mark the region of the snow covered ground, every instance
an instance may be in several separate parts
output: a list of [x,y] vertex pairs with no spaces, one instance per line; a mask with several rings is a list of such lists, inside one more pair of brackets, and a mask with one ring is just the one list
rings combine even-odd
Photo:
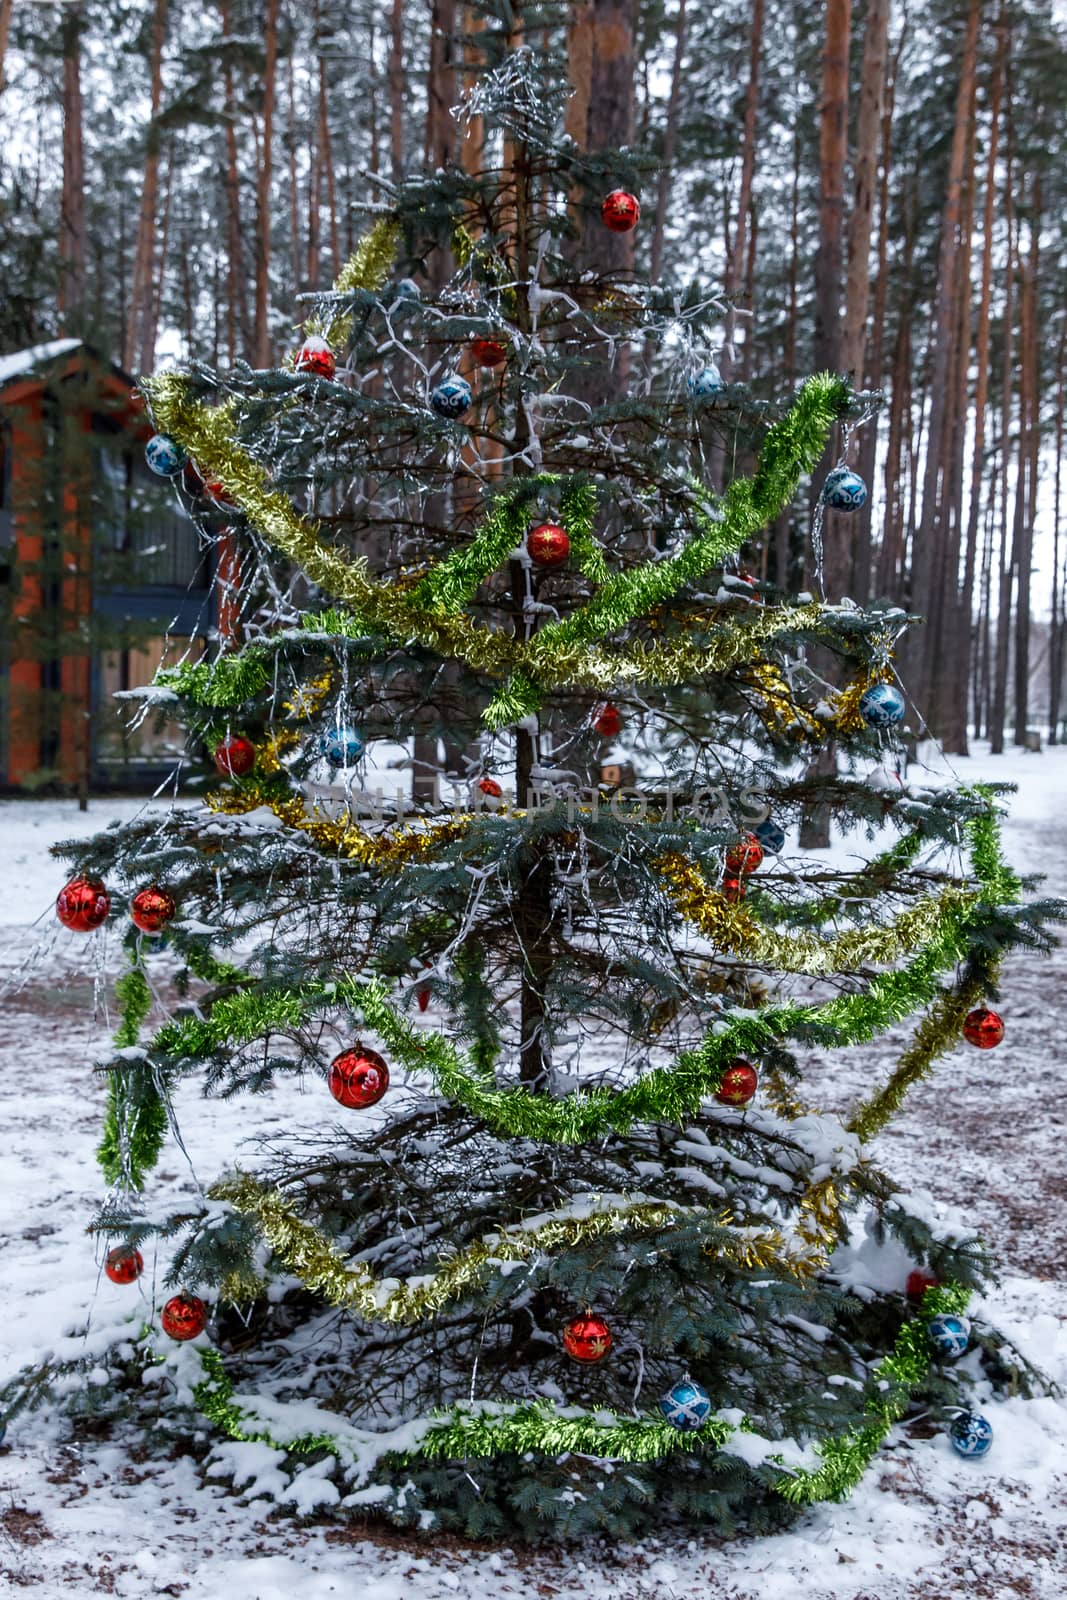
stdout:
[[[942,1437],[899,1428],[849,1504],[814,1509],[786,1536],[723,1545],[697,1540],[552,1554],[464,1546],[339,1527],[326,1514],[301,1516],[209,1481],[190,1458],[148,1462],[119,1430],[73,1436],[63,1417],[45,1411],[17,1420],[0,1455],[0,1594],[28,1592],[47,1600],[168,1595],[217,1600],[323,1600],[442,1600],[537,1596],[731,1600],[1062,1600],[1067,1594],[1067,1409],[1056,1398],[988,1403],[996,1433],[993,1451],[983,1462],[961,1462]],[[0,1248],[7,1296],[0,1333],[0,1379],[48,1351],[72,1346],[66,1331],[85,1325],[105,1344],[131,1293],[101,1279],[83,1224],[101,1197],[94,1155],[103,1090],[90,1070],[107,1030],[106,946],[62,933],[51,913],[62,870],[46,856],[49,844],[133,814],[137,801],[95,801],[87,816],[60,802],[0,801],[0,850],[7,892],[0,902],[0,1105],[5,1177],[0,1196]],[[987,1055],[961,1048],[914,1094],[875,1152],[897,1180],[976,1221],[999,1254],[1004,1277],[982,1308],[1048,1376],[1067,1387],[1067,1149],[1063,1084],[1067,1074],[1067,950],[1047,962],[1015,959],[1005,983],[1006,1043]],[[1067,894],[1067,750],[955,763],[962,779],[1001,778],[1021,785],[1006,836],[1016,866],[1046,873],[1048,890]],[[206,1180],[250,1131],[247,1106],[204,1102],[187,1092],[178,1108],[185,1142]],[[872,1050],[810,1058],[809,1099],[833,1109],[851,1102],[871,1073],[883,1071],[900,1040],[888,1039]],[[257,1126],[289,1126],[319,1113],[291,1084],[259,1102]],[[155,1178],[161,1191],[187,1192],[194,1178],[184,1155],[172,1144]],[[152,1262],[143,1289],[152,1295]]]

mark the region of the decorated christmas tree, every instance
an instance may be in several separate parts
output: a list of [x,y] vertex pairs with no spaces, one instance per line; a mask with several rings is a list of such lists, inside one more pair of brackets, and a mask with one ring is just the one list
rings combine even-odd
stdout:
[[[739,567],[752,540],[799,503],[807,479],[835,451],[811,530],[815,590],[823,517],[848,515],[867,495],[847,461],[852,430],[874,424],[879,400],[823,373],[786,397],[759,396],[720,377],[722,305],[702,287],[649,286],[628,263],[640,234],[639,171],[625,155],[583,157],[563,135],[556,19],[528,10],[523,40],[488,13],[480,72],[460,108],[471,159],[383,197],[334,292],[316,297],[291,359],[279,370],[165,370],[142,384],[157,432],[147,455],[214,543],[225,590],[217,651],[162,671],[133,714],[182,714],[189,728],[188,802],[62,850],[76,870],[57,907],[68,928],[120,927],[127,958],[99,1158],[110,1189],[94,1225],[108,1276],[130,1296],[128,1343],[110,1361],[116,1391],[137,1397],[146,1371],[178,1438],[197,1428],[274,1446],[283,1478],[315,1465],[343,1505],[409,1524],[485,1531],[625,1533],[673,1519],[758,1529],[853,1486],[892,1427],[920,1397],[970,1456],[990,1445],[950,1362],[976,1338],[995,1376],[1009,1357],[964,1311],[988,1264],[977,1240],[913,1212],[866,1150],[915,1084],[952,1052],[998,1045],[997,966],[1011,946],[1045,949],[1051,905],[1028,904],[998,848],[996,796],[989,790],[908,787],[899,760],[910,715],[892,665],[905,614],[809,592],[789,597]],[[304,1122],[242,1151],[174,1211],[153,1200],[153,1167],[177,1128],[172,1097],[182,1079],[248,1103],[293,1077],[305,1082]],[[914,1030],[892,1071],[841,1117],[807,1105],[799,1060],[807,1050],[855,1050],[911,1017]],[[788,842],[804,809],[820,803],[853,839],[850,860],[799,853]],[[605,272],[577,242],[598,228],[629,243]],[[148,1249],[165,1258],[167,1287],[154,1304],[141,1274]],[[10,1410],[42,1391],[41,1375],[7,1395]],[[822,776],[813,756],[835,745],[840,772]]]

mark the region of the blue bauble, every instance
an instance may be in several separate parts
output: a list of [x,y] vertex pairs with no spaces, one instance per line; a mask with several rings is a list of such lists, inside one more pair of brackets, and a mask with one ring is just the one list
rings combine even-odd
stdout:
[[431,391],[430,403],[433,410],[441,416],[450,419],[456,419],[465,413],[471,405],[473,396],[470,384],[461,377],[454,375],[446,378]]
[[990,1450],[993,1438],[992,1424],[983,1415],[972,1413],[963,1413],[955,1418],[950,1429],[950,1439],[953,1447],[962,1457],[973,1458],[982,1457]]
[[387,297],[390,303],[396,305],[402,302],[419,302],[421,298],[421,292],[417,283],[411,277],[400,280],[387,291]]
[[713,362],[700,371],[690,376],[687,381],[687,386],[690,394],[695,398],[707,398],[717,394],[725,388],[724,381],[718,368]]
[[880,729],[899,724],[904,718],[906,709],[904,697],[896,687],[887,683],[879,683],[868,689],[861,697],[859,703],[860,714],[867,726]]
[[168,477],[175,476],[181,472],[187,461],[187,454],[179,444],[170,436],[162,433],[153,435],[148,441],[145,448],[145,460],[150,469],[158,475]]
[[333,728],[322,735],[319,744],[320,752],[332,766],[340,768],[350,768],[358,762],[364,751],[365,743],[361,734],[354,727],[346,726],[339,728]]
[[830,471],[826,477],[822,493],[822,500],[831,509],[848,512],[860,509],[866,504],[868,492],[866,484],[860,476],[849,468],[839,467]]
[[964,1353],[968,1346],[970,1334],[970,1322],[965,1316],[952,1314],[941,1314],[932,1318],[928,1325],[927,1334],[930,1346],[940,1356],[951,1359],[956,1359]]
[[785,845],[786,839],[785,832],[769,817],[751,829],[765,854],[775,855],[780,854]]
[[701,1385],[688,1378],[678,1382],[659,1401],[660,1410],[669,1424],[680,1431],[696,1431],[707,1421],[712,1409],[711,1397]]

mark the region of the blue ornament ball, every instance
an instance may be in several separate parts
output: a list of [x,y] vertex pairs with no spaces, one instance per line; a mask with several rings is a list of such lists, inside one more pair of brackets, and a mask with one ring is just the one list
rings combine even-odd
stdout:
[[148,441],[145,448],[145,459],[148,466],[153,472],[161,476],[172,477],[181,472],[187,461],[187,454],[175,439],[166,434],[155,434]]
[[342,768],[352,767],[358,762],[365,749],[365,742],[358,730],[353,727],[346,726],[339,728],[333,728],[323,734],[319,742],[319,749],[331,766]]
[[840,467],[832,470],[827,474],[822,493],[822,499],[825,505],[834,510],[850,512],[861,509],[866,504],[868,492],[866,484],[860,476],[849,468]]
[[438,415],[450,419],[456,419],[465,413],[471,405],[473,396],[470,384],[464,378],[454,375],[446,378],[432,390],[430,398],[431,407]]
[[392,286],[389,298],[392,304],[397,304],[404,301],[411,302],[418,302],[421,298],[421,293],[418,285],[412,278],[404,278]]
[[785,831],[769,816],[751,830],[760,844],[765,854],[776,855],[780,854],[785,845],[786,839]]
[[689,393],[695,398],[707,398],[717,394],[723,390],[725,385],[719,369],[714,363],[710,363],[700,371],[690,376],[687,382]]
[[711,1397],[701,1385],[688,1378],[677,1382],[659,1401],[660,1410],[668,1423],[680,1431],[696,1431],[707,1421],[712,1409]]
[[956,1359],[964,1353],[968,1346],[970,1334],[970,1321],[965,1316],[952,1314],[939,1314],[931,1319],[927,1330],[928,1342],[935,1353],[949,1359]]
[[950,1429],[950,1439],[953,1447],[959,1455],[968,1458],[977,1458],[986,1455],[991,1447],[993,1436],[993,1429],[991,1424],[983,1415],[971,1412],[961,1414],[954,1419]]
[[867,726],[878,729],[894,726],[903,720],[906,709],[904,697],[896,687],[888,683],[879,683],[868,689],[861,697],[859,703],[860,714]]

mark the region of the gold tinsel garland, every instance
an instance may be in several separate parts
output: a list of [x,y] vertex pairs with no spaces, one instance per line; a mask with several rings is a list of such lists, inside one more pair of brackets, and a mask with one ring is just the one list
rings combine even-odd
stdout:
[[785,971],[816,977],[854,970],[869,964],[887,965],[929,941],[946,919],[977,903],[977,895],[952,884],[904,911],[891,923],[843,931],[828,938],[812,933],[784,934],[762,926],[743,904],[733,904],[707,883],[699,867],[678,852],[669,852],[653,863],[678,911],[721,951]]
[[[409,1279],[377,1278],[366,1264],[346,1265],[343,1256],[317,1228],[301,1219],[289,1203],[250,1176],[242,1174],[213,1185],[210,1194],[251,1219],[276,1256],[309,1290],[323,1295],[332,1304],[355,1312],[367,1320],[408,1325],[434,1316],[480,1282],[496,1262],[522,1262],[635,1229],[655,1232],[707,1218],[726,1231],[733,1226],[729,1213],[711,1220],[705,1208],[686,1208],[666,1202],[589,1197],[592,1207],[586,1215],[551,1215],[534,1226],[522,1224],[488,1235],[441,1263],[432,1274],[419,1274]],[[779,1270],[802,1280],[821,1267],[825,1252],[821,1241],[812,1240],[815,1250],[800,1250],[777,1229],[758,1230],[736,1229],[731,1237],[707,1241],[703,1249],[707,1255],[743,1270]]]
[[319,847],[356,861],[363,867],[394,870],[415,859],[429,856],[437,847],[463,836],[469,825],[469,819],[460,817],[421,828],[403,827],[388,833],[374,834],[360,828],[347,818],[336,821],[310,814],[302,797],[295,795],[280,796],[251,783],[236,789],[220,791],[206,796],[206,802],[211,809],[224,815],[243,815],[262,806],[269,809],[287,826],[306,833]]

